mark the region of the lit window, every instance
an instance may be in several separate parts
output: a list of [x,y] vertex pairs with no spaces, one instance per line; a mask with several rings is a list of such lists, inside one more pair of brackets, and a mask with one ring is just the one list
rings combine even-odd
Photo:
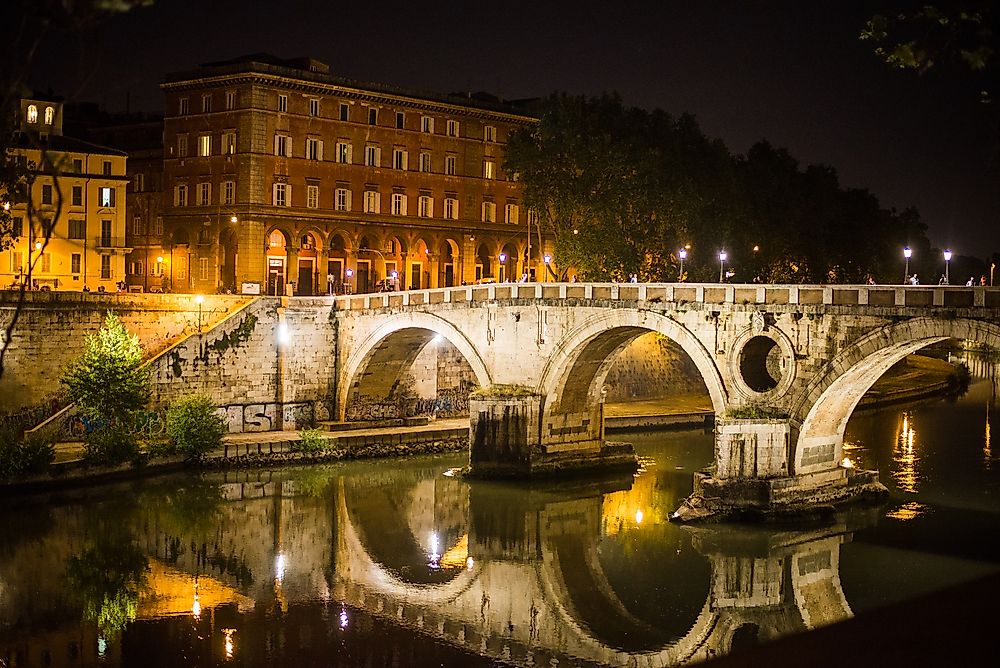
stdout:
[[285,239],[283,234],[278,230],[273,230],[269,237],[269,247],[281,247],[285,245]]
[[519,205],[512,203],[507,203],[505,206],[505,222],[509,224],[518,224],[519,220]]
[[44,115],[44,123],[51,126],[54,122],[54,115],[55,111],[53,107],[49,106],[45,108]]
[[434,129],[434,121],[433,117],[427,116],[421,116],[421,131],[425,133],[433,133]]
[[98,191],[99,198],[98,206],[103,207],[115,207],[115,189],[112,187],[101,187]]
[[38,122],[38,111],[36,105],[29,105],[27,108],[27,122],[33,124]]
[[344,188],[337,188],[335,194],[335,209],[338,211],[351,211],[351,190]]
[[392,194],[391,207],[391,211],[392,215],[401,216],[407,215],[407,197],[405,194],[397,193]]
[[198,155],[202,157],[206,157],[211,155],[211,135],[201,135],[198,139]]
[[484,201],[482,207],[482,222],[489,223],[495,222],[496,207],[494,202]]
[[455,220],[458,220],[459,204],[458,199],[454,197],[447,197],[444,201],[444,219]]
[[492,180],[496,178],[496,163],[491,160],[485,160],[484,163],[484,178]]
[[287,95],[278,95],[277,100],[277,111],[282,112],[287,112],[288,106],[288,99]]
[[408,159],[407,151],[397,148],[393,148],[393,168],[399,170],[406,170],[407,168]]
[[307,208],[315,209],[318,208],[319,200],[319,187],[315,185],[307,185],[307,202],[306,204]]
[[364,213],[373,213],[377,214],[380,213],[380,192],[369,190],[364,192]]
[[426,195],[420,195],[418,202],[418,214],[420,217],[429,218],[433,217],[433,198]]
[[352,164],[352,145],[345,142],[338,142],[336,146],[336,161],[345,164]]
[[281,183],[274,184],[273,199],[273,203],[275,206],[284,207],[288,206],[289,198],[288,196],[290,188],[287,184]]
[[445,174],[448,175],[453,176],[456,174],[456,170],[457,160],[456,156],[450,155],[445,157]]
[[496,142],[496,126],[484,126],[484,141],[489,142]]
[[459,122],[456,120],[447,120],[447,135],[450,137],[459,137]]

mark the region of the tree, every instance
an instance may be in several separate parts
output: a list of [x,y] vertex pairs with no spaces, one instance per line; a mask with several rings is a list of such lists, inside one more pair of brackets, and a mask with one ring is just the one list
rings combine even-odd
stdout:
[[61,379],[70,397],[87,416],[97,421],[122,426],[129,426],[135,413],[146,406],[151,396],[151,388],[149,370],[143,366],[143,352],[137,336],[130,334],[116,316],[109,310],[104,325],[96,335],[86,335],[86,350],[83,355],[68,366]]
[[212,450],[221,447],[223,437],[228,430],[226,422],[216,413],[216,406],[210,397],[203,395],[191,395],[177,399],[171,404],[166,415],[166,431],[176,451],[193,460],[199,459]]

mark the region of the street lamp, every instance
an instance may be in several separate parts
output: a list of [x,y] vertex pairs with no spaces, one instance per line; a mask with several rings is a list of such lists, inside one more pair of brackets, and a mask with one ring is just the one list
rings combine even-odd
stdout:
[[552,258],[551,254],[547,253],[543,255],[543,261],[546,268],[546,279],[550,278],[551,270],[552,272],[550,265]]
[[204,296],[199,294],[195,298],[195,300],[198,305],[198,332],[201,333],[202,331],[202,307],[204,300]]
[[498,282],[502,282],[505,278],[506,270],[505,264],[507,259],[507,255],[505,252],[501,252],[498,256],[499,263]]
[[724,280],[724,268],[725,262],[727,258],[727,254],[725,250],[721,250],[719,254],[720,264],[720,274],[719,281],[721,284]]
[[679,262],[679,269],[678,282],[682,282],[684,273],[684,261],[687,256],[687,251],[685,248],[681,248],[678,252]]
[[352,293],[351,286],[351,280],[354,274],[354,270],[348,267],[345,271],[346,283],[346,291],[347,295]]
[[944,258],[946,266],[945,277],[945,285],[950,284],[950,276],[949,269],[950,261],[952,257],[952,252],[946,249],[943,253]]
[[908,246],[903,248],[903,254],[905,259],[905,263],[904,276],[903,284],[906,284],[909,277],[909,262],[912,255],[912,250]]

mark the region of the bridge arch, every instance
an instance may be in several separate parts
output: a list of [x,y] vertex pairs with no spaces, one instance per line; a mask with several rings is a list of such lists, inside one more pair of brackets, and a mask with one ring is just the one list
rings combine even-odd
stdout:
[[793,456],[793,473],[806,473],[835,467],[841,462],[843,438],[848,421],[861,398],[879,378],[895,364],[911,354],[929,345],[951,338],[970,340],[1000,348],[1000,326],[987,322],[964,319],[944,319],[920,317],[887,326],[869,333],[847,347],[825,366],[825,371],[808,385],[792,414],[792,422],[801,424]]
[[461,353],[470,366],[480,387],[487,387],[492,384],[492,376],[475,345],[456,327],[439,316],[419,310],[398,314],[382,323],[351,351],[345,363],[343,375],[338,379],[342,390],[337,393],[337,407],[339,419],[344,419],[349,398],[360,379],[358,374],[365,374],[370,377],[378,375],[380,381],[387,389],[409,369],[419,352],[437,336],[443,337]]
[[720,414],[727,408],[728,394],[721,374],[711,353],[691,331],[668,316],[653,312],[630,309],[614,309],[606,313],[589,319],[566,335],[555,347],[541,375],[538,391],[545,399],[545,413],[560,412],[560,402],[570,406],[591,405],[599,400],[601,387],[617,355],[637,337],[648,332],[658,332],[680,346],[695,364],[708,390],[715,412]]

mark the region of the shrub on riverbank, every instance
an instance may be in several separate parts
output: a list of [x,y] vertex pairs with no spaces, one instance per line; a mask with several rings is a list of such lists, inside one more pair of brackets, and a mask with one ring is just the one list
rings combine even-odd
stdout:
[[138,441],[135,434],[132,430],[117,424],[105,424],[91,432],[86,437],[84,443],[84,459],[91,464],[100,465],[115,466],[129,462],[137,462],[140,458],[140,450]]
[[313,429],[303,429],[298,432],[300,439],[292,444],[292,448],[297,451],[309,454],[314,454],[323,451],[328,445],[324,430],[317,428]]
[[216,407],[212,399],[204,395],[190,395],[176,400],[168,408],[166,416],[166,430],[173,452],[184,455],[187,459],[198,460],[209,452],[222,446],[222,438],[228,431],[226,423],[216,412]]
[[0,431],[0,479],[17,478],[32,474],[45,472],[54,458],[54,448],[52,439],[39,434],[22,435],[15,430],[10,428]]

